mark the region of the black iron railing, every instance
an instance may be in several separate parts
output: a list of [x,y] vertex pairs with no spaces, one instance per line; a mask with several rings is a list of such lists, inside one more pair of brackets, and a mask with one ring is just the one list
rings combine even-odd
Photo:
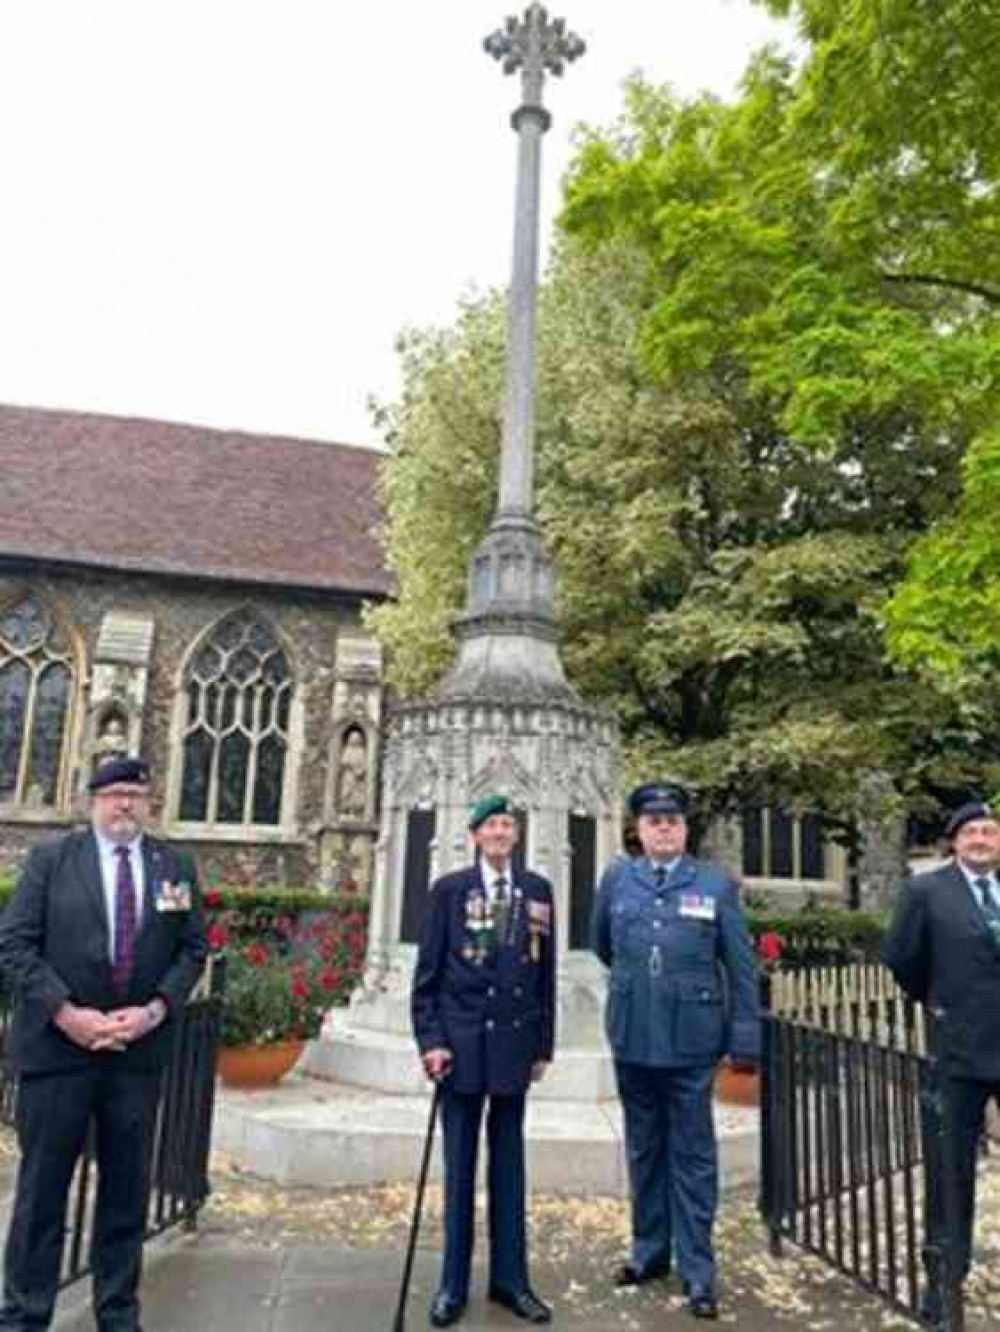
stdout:
[[[215,1087],[215,1066],[221,1026],[221,1004],[225,980],[224,963],[213,957],[196,990],[176,1020],[170,1061],[163,1074],[152,1147],[146,1238],[151,1239],[175,1225],[195,1229],[198,1215],[209,1194],[208,1172]],[[65,1287],[89,1273],[93,1211],[96,1184],[92,1142],[88,1143],[70,1190],[61,1286]],[[14,1123],[17,1082],[4,1053],[0,1053],[0,1120],[8,1125]],[[5,1052],[11,1007],[8,996],[0,996],[0,1050]]]
[[761,1209],[776,1256],[787,1241],[820,1257],[898,1311],[919,1321],[930,1282],[943,1291],[946,1332],[962,1332],[963,1312],[960,1284],[953,1280],[948,1242],[931,1246],[926,1233],[927,1197],[943,1197],[950,1184],[943,1167],[941,1103],[937,1088],[936,1033],[881,969],[864,964],[854,976],[850,968],[824,969],[827,975],[794,973],[774,985],[765,978],[764,1050],[762,1060]]

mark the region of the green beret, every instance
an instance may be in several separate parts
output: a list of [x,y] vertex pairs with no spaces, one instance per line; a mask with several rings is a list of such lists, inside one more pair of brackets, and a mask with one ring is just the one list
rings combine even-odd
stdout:
[[507,797],[499,794],[490,794],[480,799],[471,809],[468,824],[470,831],[475,831],[490,817],[497,814],[507,814],[511,813],[510,803]]

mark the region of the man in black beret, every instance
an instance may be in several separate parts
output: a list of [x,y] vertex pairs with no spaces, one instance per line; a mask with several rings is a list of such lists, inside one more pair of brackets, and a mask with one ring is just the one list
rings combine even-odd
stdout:
[[526,1095],[531,1083],[542,1078],[553,1056],[556,971],[556,939],[551,885],[543,877],[515,867],[511,858],[519,835],[515,813],[506,797],[495,793],[480,800],[470,812],[469,827],[480,857],[477,864],[437,879],[432,887],[411,994],[414,1035],[428,1076],[443,1083],[442,1115],[445,1162],[445,1250],[440,1286],[430,1309],[430,1324],[442,1328],[459,1321],[467,1303],[473,1245],[476,1168],[480,1127],[487,1102],[489,1217],[489,1298],[532,1325],[550,1322],[550,1309],[530,1290],[526,1234],[524,1120]]
[[592,924],[592,948],[609,971],[606,1024],[623,1111],[632,1207],[632,1254],[614,1276],[619,1286],[640,1285],[668,1275],[674,1262],[685,1286],[690,1314],[701,1319],[718,1318],[713,1228],[718,1196],[717,1150],[712,1113],[712,1088],[719,1061],[726,1056],[752,1064],[759,1055],[759,1009],[756,959],[733,879],[720,867],[687,854],[689,798],[677,783],[645,783],[633,791],[628,801],[643,855],[611,862],[599,885]]
[[185,854],[144,833],[149,814],[149,770],[138,758],[115,758],[101,765],[89,782],[91,827],[38,846],[29,856],[11,902],[0,921],[0,968],[16,999],[10,1051],[18,1076],[17,1123],[21,1160],[6,1247],[0,1328],[18,1332],[49,1327],[53,1315],[61,1264],[68,1191],[89,1127],[93,1124],[98,1177],[92,1257],[94,1306],[98,1332],[140,1332],[139,1285],[154,1124],[161,1071],[168,1055],[172,1015],[183,1006],[200,973],[207,952],[194,862]]
[[[977,1155],[988,1101],[1000,1093],[1000,842],[1000,820],[989,804],[978,800],[964,805],[951,815],[945,830],[953,858],[938,870],[912,877],[902,889],[881,953],[905,993],[928,1008],[935,1018],[935,1043],[943,1085],[944,1121],[943,1168],[954,1182],[955,1215],[952,1226],[946,1228],[943,1196],[939,1189],[926,1199],[928,1244],[932,1252],[950,1236],[957,1245],[955,1277],[964,1282],[971,1263]],[[940,1323],[943,1317],[940,1272],[931,1267],[922,1310],[929,1321]]]

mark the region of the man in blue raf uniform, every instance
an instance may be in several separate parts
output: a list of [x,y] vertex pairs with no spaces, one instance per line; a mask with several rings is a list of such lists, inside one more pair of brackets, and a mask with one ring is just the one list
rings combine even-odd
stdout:
[[[955,811],[945,828],[955,858],[938,870],[912,877],[901,892],[881,954],[905,992],[936,1014],[934,1039],[942,1073],[944,1124],[942,1165],[954,1182],[956,1213],[951,1231],[957,1243],[956,1276],[961,1283],[967,1276],[971,1262],[978,1148],[988,1101],[1000,1093],[1000,817],[987,803],[972,802]],[[926,1199],[928,1242],[938,1251],[948,1237],[942,1192],[935,1188]],[[921,1308],[926,1320],[939,1325],[943,1319],[941,1273],[932,1268]],[[927,1153],[937,1150],[933,1139],[926,1144]]]
[[737,1062],[755,1061],[759,1052],[758,981],[753,945],[738,903],[736,885],[721,869],[686,855],[688,795],[680,786],[662,783],[639,786],[628,799],[644,855],[631,860],[619,858],[605,871],[598,889],[592,925],[592,948],[610,970],[606,1022],[623,1110],[632,1202],[633,1257],[614,1275],[618,1285],[637,1285],[668,1274],[674,1255],[695,1317],[713,1319],[718,1316],[712,1231],[717,1204],[717,1154],[711,1105],[713,1080],[719,1060],[727,1053]]
[[506,798],[495,794],[480,801],[471,812],[469,827],[480,854],[479,864],[442,877],[433,886],[413,983],[412,1014],[415,1035],[428,1077],[444,1081],[442,1105],[445,1163],[445,1249],[441,1284],[430,1310],[430,1324],[443,1328],[458,1321],[467,1302],[473,1242],[476,1165],[480,1126],[487,1099],[490,1266],[489,1297],[529,1323],[549,1323],[552,1314],[529,1287],[526,1247],[524,1133],[525,1096],[531,1082],[542,1077],[553,1055],[556,960],[555,933],[551,885],[538,875],[512,870],[511,855],[517,839],[518,827]]

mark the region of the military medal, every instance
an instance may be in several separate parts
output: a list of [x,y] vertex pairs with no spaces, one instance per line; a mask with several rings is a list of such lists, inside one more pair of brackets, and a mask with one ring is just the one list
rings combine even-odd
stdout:
[[487,954],[493,930],[493,916],[482,893],[469,895],[466,905],[466,928],[473,938],[462,954],[477,965],[483,965]]
[[532,962],[538,964],[541,960],[541,937],[551,932],[551,907],[547,903],[528,901],[527,906],[529,937],[529,951]]

